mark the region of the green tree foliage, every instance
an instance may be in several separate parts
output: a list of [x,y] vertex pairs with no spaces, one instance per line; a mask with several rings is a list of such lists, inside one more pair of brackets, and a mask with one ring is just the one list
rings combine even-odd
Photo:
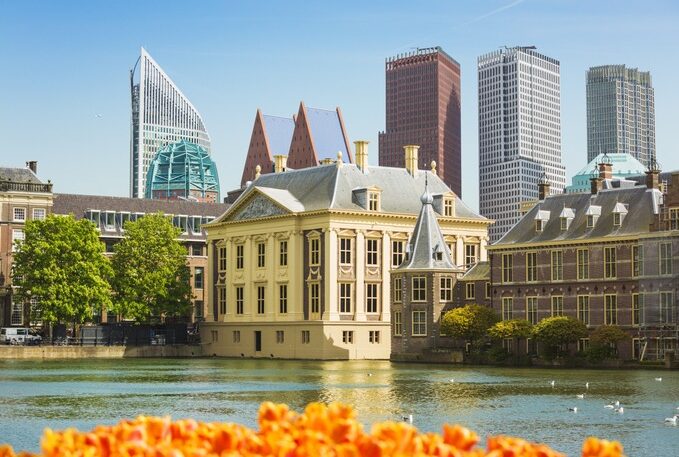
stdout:
[[468,341],[475,341],[481,339],[492,325],[498,320],[497,316],[490,307],[481,305],[474,304],[454,309],[446,313],[443,318],[441,324],[441,333]]
[[630,338],[628,334],[619,327],[615,325],[602,325],[592,332],[590,336],[590,346],[587,352],[587,357],[593,361],[597,361],[617,356],[617,344]]
[[147,322],[153,317],[174,317],[188,314],[191,306],[190,272],[186,262],[186,249],[178,240],[180,230],[174,227],[169,219],[161,213],[147,215],[133,222],[128,222],[125,226],[125,237],[115,246],[112,261],[114,276],[112,284],[115,292],[113,311],[127,318],[131,318],[141,322]]
[[571,317],[560,316],[556,317],[545,318],[533,327],[532,336],[538,341],[542,343],[546,346],[548,353],[555,354],[566,345],[576,342],[580,339],[587,337],[587,329],[584,323]]
[[25,240],[17,245],[18,250],[14,257],[14,270],[13,285],[17,286],[16,293],[18,299],[25,303],[32,299],[36,299],[38,304],[33,311],[32,319],[39,319],[46,323],[73,322],[81,323],[92,318],[93,309],[106,307],[110,304],[111,290],[108,282],[112,272],[110,262],[103,254],[105,249],[93,224],[86,220],[76,220],[71,216],[56,216],[52,215],[43,220],[28,220],[25,226]]
[[529,321],[522,319],[512,319],[514,320],[501,321],[497,322],[488,329],[488,334],[491,338],[500,339],[526,338],[531,337],[532,325]]

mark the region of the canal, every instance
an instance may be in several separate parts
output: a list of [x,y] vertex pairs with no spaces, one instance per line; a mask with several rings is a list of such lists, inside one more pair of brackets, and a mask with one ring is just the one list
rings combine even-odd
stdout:
[[[679,427],[663,423],[664,419],[679,411],[679,372],[525,369],[406,364],[395,364],[384,361],[357,361],[337,362],[209,359],[126,359],[122,360],[42,361],[0,361],[0,443],[9,443],[17,450],[37,451],[43,428],[77,427],[82,430],[140,415],[170,415],[174,418],[190,417],[206,421],[232,421],[255,427],[257,411],[261,402],[268,400],[288,404],[299,412],[307,403],[340,401],[354,406],[361,421],[367,426],[376,421],[395,420],[413,413],[415,426],[424,431],[440,431],[443,423],[459,423],[477,432],[483,438],[490,434],[507,434],[545,443],[569,455],[579,455],[583,439],[590,435],[622,441],[628,456],[670,456],[679,454]],[[623,405],[624,415],[603,406],[617,399]],[[569,412],[577,406],[577,413]]]

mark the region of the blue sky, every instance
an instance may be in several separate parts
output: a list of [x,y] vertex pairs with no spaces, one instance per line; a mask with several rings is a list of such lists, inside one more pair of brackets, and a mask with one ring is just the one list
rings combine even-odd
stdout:
[[377,131],[384,129],[384,58],[416,48],[440,45],[462,65],[462,154],[463,197],[473,208],[478,206],[477,102],[476,57],[504,45],[536,45],[539,51],[560,60],[562,81],[562,145],[568,178],[586,163],[585,71],[592,65],[625,64],[652,71],[655,92],[658,159],[665,170],[679,168],[679,153],[672,139],[678,124],[675,107],[679,105],[677,46],[679,42],[679,1],[492,0],[415,2],[411,1],[272,2],[180,1],[62,1],[0,0],[0,122],[3,138],[0,165],[21,167],[26,160],[39,160],[39,176],[53,181],[57,192],[128,196],[129,183],[130,106],[128,73],[143,45],[201,112],[213,141],[213,155],[218,165],[223,192],[238,185],[256,109],[275,115],[295,114],[300,100],[315,108],[341,107],[350,139],[369,139],[371,163],[377,164]]

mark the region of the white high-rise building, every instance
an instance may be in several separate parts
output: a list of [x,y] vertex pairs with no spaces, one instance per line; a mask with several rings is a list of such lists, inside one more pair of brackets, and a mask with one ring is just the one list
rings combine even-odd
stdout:
[[550,183],[552,192],[562,192],[565,185],[565,169],[562,164],[561,150],[560,97],[560,62],[539,53],[532,47],[505,48],[480,56],[478,60],[479,128],[479,192],[480,214],[495,221],[489,230],[491,241],[496,241],[520,219],[520,203],[538,199],[538,182],[544,178]]
[[169,144],[184,140],[196,143],[211,152],[210,138],[200,114],[169,77],[142,46],[140,56],[130,74],[132,113],[131,125],[130,170],[130,197],[143,198],[144,194],[148,168],[158,150]]

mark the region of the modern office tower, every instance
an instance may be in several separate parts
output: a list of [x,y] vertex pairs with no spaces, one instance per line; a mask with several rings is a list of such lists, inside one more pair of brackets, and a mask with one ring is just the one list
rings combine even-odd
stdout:
[[496,241],[519,220],[521,202],[538,200],[538,181],[545,179],[550,183],[553,192],[561,193],[565,185],[565,172],[561,158],[560,104],[560,64],[557,60],[538,53],[534,46],[505,48],[480,56],[478,60],[479,128],[479,192],[480,214],[495,221],[488,231],[492,242]]
[[146,186],[147,169],[160,148],[184,139],[202,146],[210,154],[210,138],[200,114],[169,77],[152,58],[145,49],[141,47],[141,54],[130,74],[132,115],[131,123],[130,170],[130,196],[143,199]]
[[419,49],[415,52],[386,59],[386,130],[379,133],[379,166],[404,167],[403,145],[419,145],[420,169],[429,169],[432,161],[436,161],[439,175],[457,195],[461,197],[461,129],[460,64],[438,47]]
[[628,68],[624,65],[606,65],[590,68],[587,74],[587,158],[588,162],[601,153],[613,154],[618,153],[629,153],[647,167],[656,162],[654,93],[650,72],[643,72],[635,68]]

